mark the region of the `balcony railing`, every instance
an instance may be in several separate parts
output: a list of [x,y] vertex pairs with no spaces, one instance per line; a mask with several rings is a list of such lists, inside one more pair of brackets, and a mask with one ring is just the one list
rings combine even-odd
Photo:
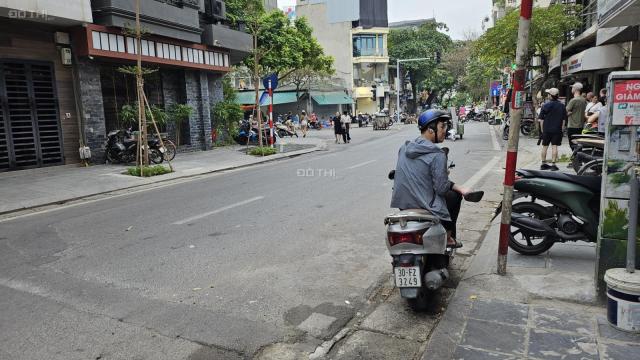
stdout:
[[[583,1],[583,7],[578,15],[581,21],[581,23],[576,29],[565,34],[565,38],[563,43],[566,44],[572,41],[578,37],[595,24],[597,24],[597,0]],[[574,2],[579,4],[578,1]]]

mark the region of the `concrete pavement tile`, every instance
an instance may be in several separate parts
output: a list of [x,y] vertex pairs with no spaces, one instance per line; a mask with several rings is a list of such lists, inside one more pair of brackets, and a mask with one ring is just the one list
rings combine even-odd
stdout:
[[596,249],[595,244],[591,244],[591,246],[580,246],[575,243],[568,243],[566,244],[555,244],[549,251],[549,265],[554,271],[558,271],[580,273],[592,273],[596,256]]
[[526,305],[503,301],[495,300],[478,300],[474,302],[472,310],[468,317],[482,320],[495,321],[512,325],[527,326],[528,310],[528,306]]
[[640,358],[640,344],[629,345],[613,344],[605,344],[601,343],[600,346],[601,355],[600,359],[605,360],[636,360]]
[[485,321],[477,320],[469,318],[463,336],[463,340],[460,345],[465,345],[484,350],[501,352],[506,353],[512,353],[518,355],[523,355],[525,350],[525,340],[526,330],[524,326],[517,326]]
[[347,338],[343,343],[339,344],[337,351],[333,351],[329,354],[329,358],[336,360],[358,360],[362,359],[373,360],[386,360],[390,359],[397,360],[407,360],[414,359],[420,350],[420,343],[413,341],[395,338],[380,334],[367,331],[357,331]]
[[452,358],[454,360],[517,360],[519,356],[515,355],[511,355],[470,348],[461,346],[457,346]]
[[406,300],[401,297],[396,290],[393,295],[384,303],[379,306],[374,312],[367,316],[360,326],[365,330],[371,330],[414,340],[426,341],[430,332],[437,320],[437,315],[432,315],[424,313],[417,313],[411,310],[406,303]]
[[298,324],[298,329],[306,332],[313,336],[318,338],[322,336],[331,326],[337,319],[337,318],[314,312],[305,320],[299,325]]
[[558,330],[577,333],[582,335],[595,336],[595,318],[588,314],[580,313],[563,309],[535,306],[533,309],[533,316],[534,326],[537,328],[542,328],[550,330]]
[[[628,342],[636,344],[640,344],[640,334],[635,334],[619,330],[610,325],[605,317],[598,317],[597,320],[598,328],[598,332],[599,336],[608,340],[612,340],[624,342]],[[639,356],[636,358],[640,358],[640,354]]]
[[598,359],[598,351],[595,338],[590,336],[561,334],[537,329],[531,329],[529,340],[529,355],[535,357],[544,359],[581,360]]
[[546,258],[546,254],[542,254],[538,256],[525,256],[515,252],[516,251],[509,251],[507,258],[507,263],[509,267],[530,268],[538,268],[542,269],[546,268],[546,264],[547,262]]

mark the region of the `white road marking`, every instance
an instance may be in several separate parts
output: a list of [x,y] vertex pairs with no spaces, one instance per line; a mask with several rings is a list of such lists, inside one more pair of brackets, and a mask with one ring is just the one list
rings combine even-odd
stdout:
[[233,208],[241,206],[260,200],[265,198],[262,196],[258,196],[247,200],[226,206],[209,212],[204,213],[191,217],[172,223],[175,225],[181,225],[213,215]]
[[494,127],[490,125],[489,130],[490,128],[490,134],[492,138],[493,145],[493,149],[497,151],[500,151],[501,149],[500,145],[497,139],[496,131]]
[[461,186],[471,189],[490,171],[495,167],[500,160],[500,157],[496,156],[491,160],[482,168]]
[[353,169],[361,167],[372,163],[378,161],[376,160],[371,160],[369,161],[352,166],[347,168],[348,170]]

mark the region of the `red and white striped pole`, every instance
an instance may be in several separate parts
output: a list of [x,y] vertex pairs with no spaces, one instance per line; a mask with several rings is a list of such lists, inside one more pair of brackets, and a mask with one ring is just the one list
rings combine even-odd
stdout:
[[272,83],[270,78],[268,82],[269,87],[268,88],[270,100],[269,109],[269,124],[270,132],[269,143],[272,148],[273,146],[274,135],[273,122],[273,96]]
[[526,79],[526,63],[529,41],[529,30],[533,6],[533,0],[522,0],[521,4],[518,34],[518,40],[516,52],[516,69],[513,76],[513,87],[510,112],[511,116],[511,120],[507,152],[504,185],[504,191],[502,207],[502,217],[500,231],[497,271],[501,276],[506,274],[508,246],[510,231],[510,224],[512,209],[513,193],[513,189],[517,159],[520,125],[523,112],[523,103],[525,100],[525,94],[524,87]]

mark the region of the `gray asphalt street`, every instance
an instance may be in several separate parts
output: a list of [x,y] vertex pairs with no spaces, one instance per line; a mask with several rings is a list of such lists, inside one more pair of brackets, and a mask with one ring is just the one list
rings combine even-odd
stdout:
[[[366,302],[368,297],[390,270],[383,221],[388,209],[392,184],[386,173],[395,166],[398,147],[406,140],[419,136],[416,126],[396,126],[384,135],[372,137],[373,129],[352,129],[352,144],[333,144],[325,151],[230,172],[216,174],[170,186],[0,222],[0,359],[216,359],[250,357],[267,344],[286,341],[303,341],[314,345],[334,335]],[[464,140],[446,142],[456,166],[451,177],[458,184],[483,175],[480,171],[498,154],[487,124],[467,124]],[[311,132],[312,136],[332,137],[329,131]]]

